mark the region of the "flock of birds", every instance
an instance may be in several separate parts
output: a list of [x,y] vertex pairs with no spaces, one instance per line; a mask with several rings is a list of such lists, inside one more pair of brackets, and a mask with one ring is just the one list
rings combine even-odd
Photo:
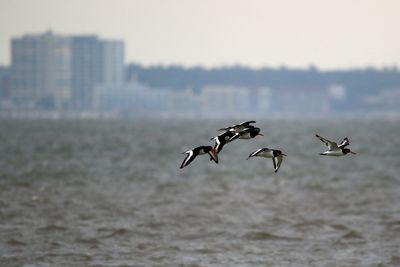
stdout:
[[[187,154],[180,167],[183,168],[190,164],[198,155],[208,154],[210,157],[210,161],[218,162],[218,155],[226,144],[238,139],[250,139],[264,135],[260,133],[261,129],[250,124],[256,123],[256,121],[246,121],[239,124],[226,127],[220,129],[217,131],[224,131],[222,134],[210,139],[215,141],[214,147],[210,146],[200,146],[182,153]],[[344,139],[339,145],[335,142],[329,140],[316,134],[316,137],[320,139],[329,149],[319,155],[332,156],[343,156],[349,154],[357,154],[346,147],[351,144],[346,136]],[[250,154],[247,159],[257,157],[272,158],[275,173],[279,170],[284,156],[288,156],[281,151],[282,150],[266,148],[259,148]]]

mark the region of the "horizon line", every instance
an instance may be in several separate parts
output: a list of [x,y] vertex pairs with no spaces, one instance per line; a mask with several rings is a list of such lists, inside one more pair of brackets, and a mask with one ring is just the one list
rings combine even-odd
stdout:
[[[202,69],[208,71],[223,69],[231,69],[235,68],[246,69],[253,71],[267,70],[296,71],[303,71],[326,72],[349,71],[366,71],[370,70],[379,71],[393,71],[400,72],[400,65],[394,64],[387,64],[380,66],[373,65],[355,66],[346,67],[328,68],[323,68],[319,67],[315,64],[310,64],[307,66],[298,67],[300,66],[292,66],[283,64],[278,66],[274,65],[253,66],[240,63],[229,63],[217,65],[210,65],[212,66],[197,64],[169,63],[165,63],[161,62],[157,63],[150,63],[148,64],[136,61],[132,61],[128,62],[124,62],[124,64],[127,68],[130,65],[135,65],[139,66],[143,68],[180,68],[186,70],[198,69]],[[0,67],[10,68],[11,64],[0,63]]]

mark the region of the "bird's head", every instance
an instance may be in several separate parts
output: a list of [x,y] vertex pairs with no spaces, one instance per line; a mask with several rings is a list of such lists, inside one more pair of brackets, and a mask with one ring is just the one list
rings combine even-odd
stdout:
[[347,148],[346,148],[342,150],[344,151],[343,152],[345,155],[349,153],[356,155],[357,153],[354,152]]

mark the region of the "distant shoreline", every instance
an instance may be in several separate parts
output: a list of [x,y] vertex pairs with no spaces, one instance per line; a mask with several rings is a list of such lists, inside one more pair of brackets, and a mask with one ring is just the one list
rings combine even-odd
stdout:
[[132,112],[127,113],[119,112],[107,112],[85,111],[77,112],[49,111],[27,110],[25,111],[0,111],[0,119],[48,119],[52,120],[69,119],[92,119],[96,120],[129,119],[136,120],[138,119],[159,120],[236,120],[257,119],[262,120],[268,119],[272,120],[279,119],[359,119],[369,119],[373,118],[384,119],[396,119],[400,118],[400,113],[393,112],[369,113],[358,113],[350,114],[340,113],[318,114],[300,114],[282,113],[244,114],[238,114],[230,116],[223,115],[219,116],[215,116],[215,114],[203,113],[192,113],[188,114],[184,113],[163,113],[139,114]]

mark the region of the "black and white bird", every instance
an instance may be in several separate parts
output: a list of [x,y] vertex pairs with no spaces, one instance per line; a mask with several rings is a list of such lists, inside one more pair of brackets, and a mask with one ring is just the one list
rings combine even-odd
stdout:
[[[244,130],[240,131],[229,129],[231,130],[227,130],[223,133],[213,138],[211,138],[211,140],[215,140],[215,145],[214,147],[218,153],[221,151],[224,145],[237,139],[251,139],[257,136],[262,136],[264,135],[260,133],[260,128],[256,127],[250,125],[250,128],[245,128]],[[247,123],[252,123],[256,121],[250,121]]]
[[232,131],[225,131],[225,132],[215,137],[210,139],[211,140],[215,140],[215,144],[214,148],[217,153],[218,153],[221,151],[225,144],[226,144],[240,137],[240,135],[239,134]]
[[247,160],[253,157],[259,157],[272,158],[275,173],[278,171],[281,165],[283,158],[283,156],[288,156],[285,154],[280,150],[265,148],[260,148],[253,152],[248,156]]
[[239,124],[235,125],[234,125],[219,129],[218,131],[227,131],[240,132],[246,129],[247,128],[251,128],[255,127],[249,124],[256,123],[256,121],[246,121]]
[[237,138],[242,139],[251,139],[257,136],[262,136],[264,135],[259,132],[261,131],[260,128],[256,127],[250,127],[252,128],[247,128],[242,131],[237,133],[240,136]]
[[194,148],[185,152],[182,152],[187,154],[180,167],[181,168],[183,168],[190,164],[198,155],[208,154],[210,156],[210,160],[214,160],[216,164],[217,162],[218,164],[218,157],[217,153],[213,147],[211,146],[200,146],[195,148]]
[[328,150],[322,153],[320,153],[320,155],[333,156],[343,156],[350,153],[352,154],[356,154],[356,153],[347,148],[345,147],[349,145],[350,145],[349,139],[346,136],[344,139],[338,146],[337,143],[329,140],[325,138],[320,136],[321,135],[316,134],[316,137],[320,139],[328,148]]

